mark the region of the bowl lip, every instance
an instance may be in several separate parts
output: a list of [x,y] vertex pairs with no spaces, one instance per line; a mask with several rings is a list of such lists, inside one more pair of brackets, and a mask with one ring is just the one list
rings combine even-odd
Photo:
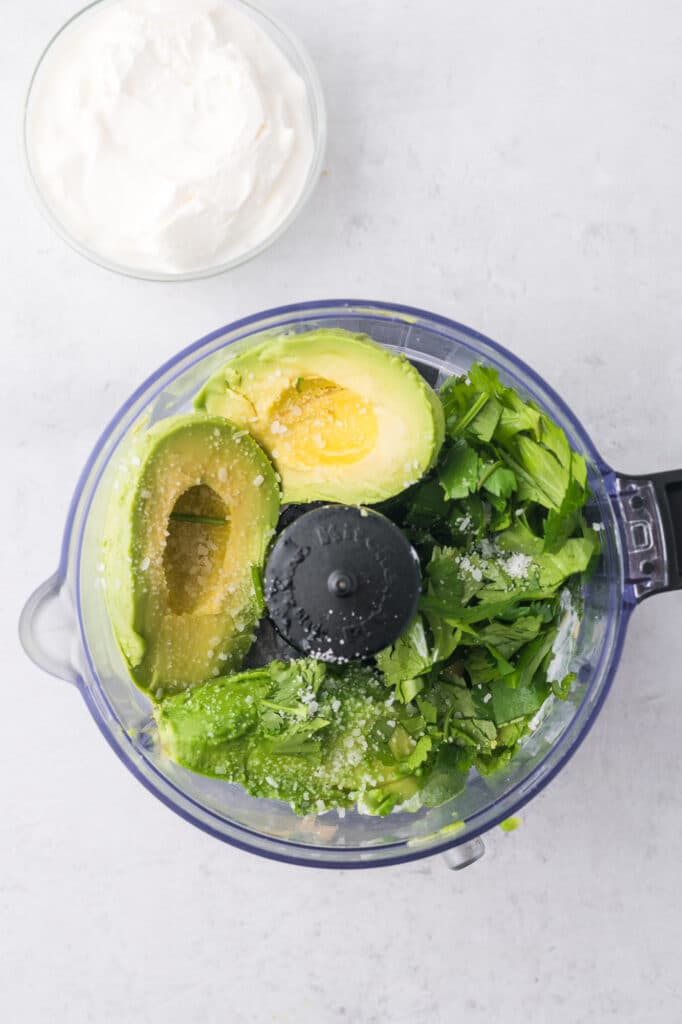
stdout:
[[[431,843],[426,836],[411,848],[407,839],[377,847],[342,847],[312,847],[256,832],[237,822],[229,822],[241,835],[228,835],[180,804],[194,800],[147,761],[166,789],[161,789],[136,765],[133,748],[127,750],[117,742],[82,677],[80,688],[90,712],[113,750],[139,781],[174,812],[211,835],[230,845],[274,860],[309,867],[354,869],[387,866],[432,856],[468,842],[495,827],[537,796],[569,761],[589,733],[610,690],[620,658],[632,606],[625,598],[623,579],[615,599],[611,588],[609,616],[618,616],[610,644],[601,648],[597,667],[604,673],[586,719],[578,727],[573,720],[562,737],[563,747],[549,771],[541,772],[546,760],[557,749],[553,746],[527,777],[519,781],[503,798],[504,809],[477,824],[481,811],[466,819],[466,829]],[[332,299],[295,303],[260,311],[216,329],[177,353],[150,375],[126,400],[101,434],[84,467],[71,500],[64,531],[58,573],[66,581],[74,529],[84,491],[89,488],[78,529],[75,547],[75,579],[79,578],[83,535],[90,506],[103,468],[90,479],[100,453],[130,409],[168,372],[227,334],[242,331],[253,334],[259,325],[275,319],[303,320],[336,313],[351,315],[392,317],[410,323],[421,322],[465,335],[466,340],[483,346],[513,366],[556,405],[586,449],[607,492],[614,471],[604,462],[583,426],[564,401],[538,373],[503,346],[457,321],[404,304],[351,299]],[[85,633],[79,588],[75,587],[75,602],[81,648],[91,674],[97,679]],[[597,685],[595,680],[585,694],[583,702]],[[180,802],[170,796],[170,792],[178,793]],[[201,808],[209,817],[216,812]],[[100,687],[99,696],[108,701]],[[620,539],[607,535],[610,542]]]
[[316,66],[306,48],[295,33],[283,22],[253,0],[217,0],[223,4],[242,10],[247,17],[259,24],[291,64],[290,53],[294,53],[299,66],[292,65],[303,81],[310,111],[313,136],[313,153],[306,177],[298,197],[284,219],[259,243],[238,256],[218,264],[196,270],[174,273],[131,267],[108,259],[75,238],[63,224],[46,198],[33,169],[28,141],[31,99],[35,83],[45,60],[59,38],[81,17],[102,4],[115,4],[121,0],[92,0],[88,4],[71,15],[49,39],[33,69],[25,95],[19,127],[19,141],[25,178],[40,212],[59,238],[78,254],[91,263],[122,276],[138,280],[165,283],[200,280],[217,276],[251,261],[275,243],[293,224],[309,201],[320,179],[327,147],[327,115],[323,89]]

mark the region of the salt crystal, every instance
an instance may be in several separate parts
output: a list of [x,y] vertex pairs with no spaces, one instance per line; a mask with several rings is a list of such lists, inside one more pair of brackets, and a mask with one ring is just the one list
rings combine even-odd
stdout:
[[487,538],[482,538],[480,544],[481,555],[485,559],[489,559],[493,556],[494,552],[494,546],[492,542]]
[[527,578],[530,565],[532,561],[531,556],[516,552],[509,557],[504,564],[504,569],[506,573],[514,579],[523,579]]

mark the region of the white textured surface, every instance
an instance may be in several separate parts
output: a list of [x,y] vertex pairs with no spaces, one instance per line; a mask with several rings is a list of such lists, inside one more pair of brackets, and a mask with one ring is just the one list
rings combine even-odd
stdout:
[[357,873],[315,872],[265,862],[222,846],[175,817],[134,782],[103,742],[75,691],[36,670],[19,652],[14,628],[22,598],[55,567],[60,530],[76,476],[99,431],[138,381],[189,341],[238,316],[289,300],[352,295],[408,301],[475,325],[535,365],[571,403],[609,460],[625,471],[647,471],[682,464],[682,137],[680,133],[682,16],[678,2],[461,2],[271,0],[272,11],[287,16],[318,61],[330,108],[329,169],[304,216],[270,252],[228,276],[187,285],[154,285],[118,278],[83,261],[53,236],[31,203],[11,142],[30,69],[47,37],[72,10],[69,0],[27,0],[9,6],[4,20],[0,107],[3,130],[0,319],[2,354],[3,565],[0,580],[3,668],[0,845],[0,1019],[11,1024],[184,1024],[188,1021],[295,1024],[443,1024],[454,1021],[518,1024],[675,1024],[680,1018],[682,800],[679,767],[682,594],[649,600],[634,616],[614,691],[595,730],[562,776],[526,810],[521,831],[493,836],[489,856],[462,874],[449,874],[439,858],[396,869]]

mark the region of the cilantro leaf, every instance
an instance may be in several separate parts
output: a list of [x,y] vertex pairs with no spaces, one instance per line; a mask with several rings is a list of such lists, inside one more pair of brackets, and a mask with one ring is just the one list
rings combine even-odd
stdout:
[[518,487],[516,477],[512,471],[498,463],[494,467],[492,471],[482,483],[486,491],[493,495],[503,499],[509,498]]
[[320,718],[316,718],[293,724],[274,737],[262,741],[262,748],[269,753],[279,755],[294,755],[318,758],[320,753],[318,745],[313,740],[316,733],[330,725],[330,721]]
[[406,515],[407,522],[417,526],[431,527],[434,523],[447,519],[449,512],[450,504],[437,480],[430,480],[418,486],[411,498]]
[[449,724],[449,735],[458,745],[489,753],[493,751],[497,736],[497,730],[495,724],[487,719],[458,719],[452,718]]
[[382,650],[376,656],[376,662],[388,686],[396,686],[406,681],[410,681],[432,668],[432,659],[422,617],[418,614],[406,631],[401,635],[393,646]]
[[551,653],[557,631],[556,627],[551,627],[525,646],[520,653],[514,675],[507,681],[509,686],[522,688],[531,686],[545,658]]
[[587,570],[593,557],[598,550],[599,541],[597,535],[592,531],[592,536],[567,539],[558,551],[544,553],[536,558],[539,571],[539,582],[542,587],[557,589],[569,577]]
[[560,462],[554,453],[523,434],[519,434],[516,439],[515,446],[518,465],[524,472],[519,482],[520,495],[526,494],[546,507],[560,509],[570,482],[570,470]]
[[451,499],[465,498],[469,494],[476,490],[479,474],[480,460],[473,448],[465,441],[460,439],[455,444],[447,453],[444,463],[439,471],[438,480],[446,496]]
[[504,394],[506,390],[501,384],[498,372],[491,367],[487,367],[480,363],[474,363],[470,368],[468,374],[469,380],[474,391],[480,392],[486,395],[493,395]]
[[507,447],[520,432],[524,431],[537,438],[539,436],[541,415],[532,405],[523,403],[516,395],[512,401],[505,394],[505,403],[493,439],[501,445]]
[[432,643],[431,654],[433,662],[443,661],[449,658],[456,650],[461,640],[462,632],[460,628],[452,626],[439,616],[426,614],[425,617],[430,629]]
[[491,395],[466,428],[467,434],[471,435],[480,441],[489,442],[491,441],[500,419],[502,412],[502,405]]
[[551,689],[553,694],[560,699],[563,700],[567,699],[571,690],[572,685],[576,678],[576,673],[572,672],[565,675],[561,680],[551,680]]
[[418,740],[414,749],[406,761],[406,766],[412,771],[418,768],[427,758],[432,746],[432,739],[428,736],[422,736]]
[[311,691],[315,694],[326,674],[326,663],[309,659],[293,661],[289,663],[278,661],[271,662],[267,667],[274,686],[269,696],[270,700],[275,704],[284,705],[294,705],[300,702],[299,691]]
[[498,547],[503,550],[511,552],[517,552],[533,556],[541,554],[544,549],[544,544],[542,539],[536,536],[530,528],[524,516],[516,517],[515,523],[509,528],[500,533],[496,538]]
[[416,677],[409,677],[411,678],[399,680],[395,685],[395,690],[396,696],[402,703],[406,704],[412,701],[415,697],[424,687],[424,682],[422,678]]
[[525,644],[537,637],[544,623],[543,617],[535,616],[531,613],[510,623],[497,620],[482,628],[478,634],[480,641],[495,648],[503,657],[510,658]]
[[503,682],[499,681],[491,684],[492,699],[490,703],[494,720],[497,725],[502,725],[520,718],[526,718],[534,716],[542,706],[550,691],[549,686],[542,681],[526,687],[511,688]]
[[424,805],[428,807],[438,806],[455,796],[463,790],[466,783],[471,764],[460,748],[453,744],[445,744],[440,747],[434,760],[432,768],[420,790],[420,796]]

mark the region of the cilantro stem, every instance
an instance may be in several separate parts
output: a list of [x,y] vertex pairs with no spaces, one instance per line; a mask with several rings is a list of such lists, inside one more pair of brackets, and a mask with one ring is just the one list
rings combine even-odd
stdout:
[[449,732],[450,722],[456,709],[456,704],[453,703],[447,712],[444,720],[443,727],[443,741],[447,743],[449,736]]
[[482,393],[472,404],[469,409],[465,412],[449,431],[450,436],[458,435],[472,422],[487,403],[490,396],[486,394]]
[[225,518],[207,516],[198,514],[176,512],[172,512],[170,516],[171,520],[207,525],[218,526],[225,526],[227,522]]
[[476,489],[480,490],[483,485],[496,469],[503,467],[504,464],[502,460],[498,460],[487,467],[481,474],[477,483]]
[[262,706],[277,712],[282,712],[298,719],[306,719],[308,716],[308,708],[304,705],[290,706],[284,705],[262,698],[258,701]]

